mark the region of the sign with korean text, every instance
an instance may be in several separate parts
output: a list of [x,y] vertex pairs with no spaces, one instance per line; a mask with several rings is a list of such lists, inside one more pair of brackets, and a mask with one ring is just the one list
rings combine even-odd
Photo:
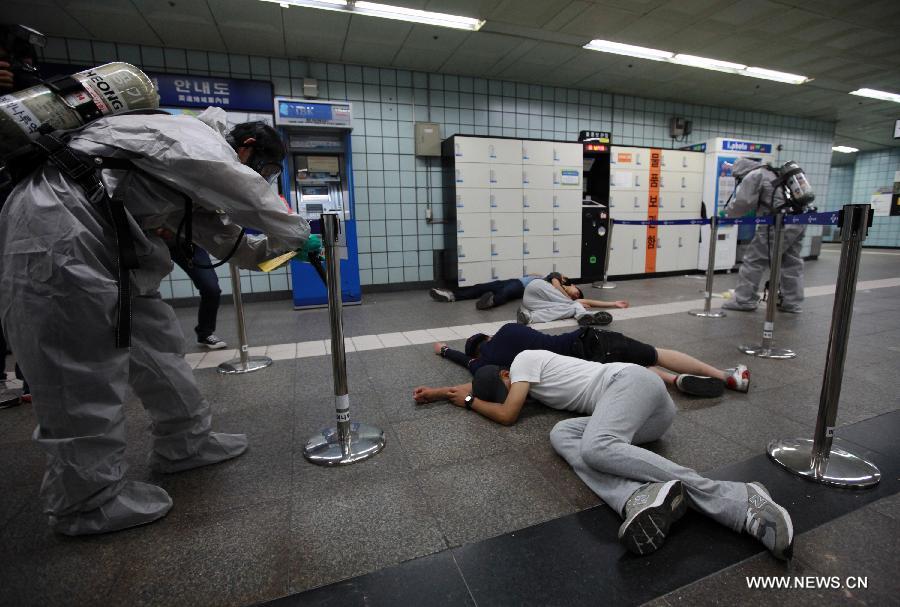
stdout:
[[272,84],[266,81],[152,73],[149,76],[159,92],[161,106],[190,107],[201,107],[216,106],[226,110],[245,111],[260,111],[271,112],[273,108],[273,93]]
[[332,102],[318,101],[295,98],[275,97],[275,121],[278,126],[299,126],[350,129],[351,125],[351,104],[347,102]]

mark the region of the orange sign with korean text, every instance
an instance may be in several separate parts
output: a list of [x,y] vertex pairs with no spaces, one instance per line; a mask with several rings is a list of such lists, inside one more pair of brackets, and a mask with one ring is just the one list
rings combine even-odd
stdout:
[[[653,148],[650,151],[650,166],[649,181],[648,208],[647,219],[652,220],[658,220],[660,175],[661,169],[661,149]],[[645,272],[651,273],[656,271],[656,257],[658,234],[658,226],[650,224],[647,228],[645,265]]]

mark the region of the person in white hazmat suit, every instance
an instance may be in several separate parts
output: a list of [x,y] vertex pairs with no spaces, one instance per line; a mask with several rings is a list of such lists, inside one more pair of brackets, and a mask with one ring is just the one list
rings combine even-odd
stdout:
[[[733,202],[725,209],[727,217],[741,217],[754,210],[757,216],[773,215],[782,211],[787,204],[782,187],[775,183],[779,176],[760,162],[749,158],[739,158],[734,165],[732,173],[739,182]],[[775,231],[773,226],[759,225],[756,232],[743,257],[733,299],[725,302],[722,307],[730,310],[755,311],[760,298],[758,288],[763,276],[768,274]],[[804,262],[800,253],[806,226],[784,224],[781,260],[780,289],[782,297],[778,307],[782,312],[801,313],[804,298],[803,277]],[[778,285],[770,285],[769,297],[777,297]]]
[[121,115],[99,119],[73,134],[69,147],[93,157],[129,158],[138,170],[104,170],[99,172],[110,194],[131,173],[123,200],[139,267],[130,272],[132,298],[130,347],[116,347],[115,334],[119,301],[115,235],[100,205],[88,201],[83,191],[49,162],[24,179],[11,194],[0,215],[0,319],[32,387],[37,426],[33,436],[49,456],[41,490],[43,508],[54,531],[69,535],[104,533],[148,523],[166,515],[173,503],[164,488],[126,479],[124,402],[129,384],[152,418],[151,468],[168,474],[215,463],[241,455],[247,448],[246,435],[211,432],[211,408],[200,393],[182,352],[183,335],[172,308],[159,297],[158,286],[173,267],[167,244],[158,234],[166,230],[176,234],[185,212],[185,195],[193,199],[192,239],[219,258],[226,258],[244,225],[266,234],[245,237],[231,259],[242,268],[255,269],[258,263],[288,251],[314,246],[307,221],[289,211],[264,177],[277,178],[285,151],[276,131],[260,123],[237,126],[231,133],[253,134],[228,141],[225,111],[212,107],[197,117],[158,115]]

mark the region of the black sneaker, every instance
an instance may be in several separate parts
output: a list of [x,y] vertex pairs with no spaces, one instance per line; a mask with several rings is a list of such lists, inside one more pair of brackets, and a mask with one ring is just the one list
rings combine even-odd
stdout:
[[214,335],[210,335],[204,338],[198,338],[197,343],[201,346],[205,347],[211,350],[217,350],[226,348],[227,346],[226,342]]
[[451,302],[455,301],[455,296],[450,290],[434,288],[429,291],[429,295],[436,301],[443,302]]
[[480,310],[490,309],[490,308],[494,307],[494,294],[491,292],[487,292],[478,299],[476,303],[476,308]]
[[601,326],[610,324],[613,319],[610,313],[603,311],[585,315],[577,319],[577,324],[584,327],[589,326]]
[[723,395],[725,388],[725,383],[719,379],[710,377],[685,374],[679,374],[676,379],[676,387],[685,394],[702,397],[717,397]]

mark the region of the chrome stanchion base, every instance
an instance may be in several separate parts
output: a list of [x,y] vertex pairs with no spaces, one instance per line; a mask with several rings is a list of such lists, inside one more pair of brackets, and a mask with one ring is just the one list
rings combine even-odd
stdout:
[[769,347],[761,345],[739,345],[738,349],[746,354],[761,358],[774,359],[792,359],[797,356],[796,352],[789,349]]
[[691,310],[687,313],[697,317],[714,318],[722,318],[726,316],[726,313],[721,309],[708,311],[700,309],[698,310]]
[[274,362],[269,357],[263,356],[249,356],[245,365],[240,358],[233,359],[220,364],[217,369],[219,373],[226,374],[239,374],[253,372],[270,366]]
[[333,427],[324,429],[308,441],[303,451],[304,457],[312,463],[325,466],[344,465],[365,460],[381,451],[385,445],[384,431],[376,427],[360,423],[352,422],[350,426],[351,430],[349,444],[342,446],[337,429]]
[[592,288],[603,289],[616,289],[616,283],[611,283],[604,281],[599,282],[595,282],[591,284]]
[[808,439],[784,439],[768,443],[767,453],[771,459],[786,469],[809,480],[832,486],[863,489],[873,487],[880,482],[881,474],[878,468],[872,463],[850,452],[840,439],[834,439],[824,474],[819,476],[812,466],[812,452],[814,440]]

